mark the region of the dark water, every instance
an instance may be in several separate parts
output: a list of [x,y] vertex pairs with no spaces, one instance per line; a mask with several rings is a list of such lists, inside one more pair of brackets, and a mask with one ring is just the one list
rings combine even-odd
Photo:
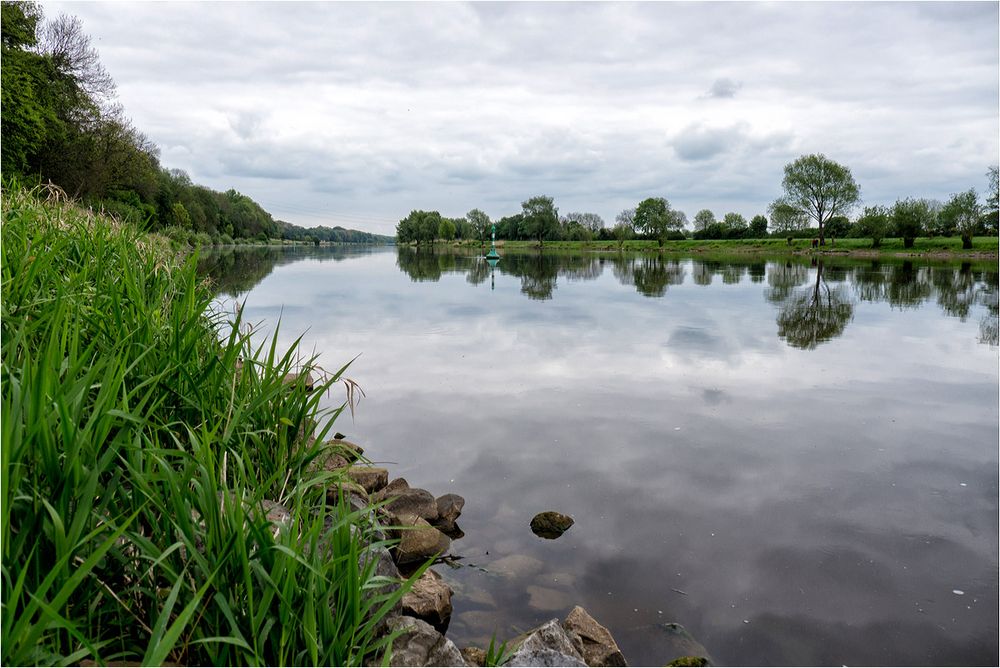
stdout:
[[[412,485],[468,499],[460,523],[466,534],[451,550],[479,568],[439,569],[456,591],[450,635],[460,646],[506,638],[581,604],[612,631],[632,665],[662,665],[673,659],[668,622],[681,623],[721,664],[764,665],[998,665],[998,283],[996,263],[960,264],[793,259],[720,261],[583,255],[506,255],[494,272],[479,258],[391,249],[256,251],[212,257],[202,263],[224,293],[245,300],[248,319],[273,324],[280,316],[283,341],[299,336],[330,370],[360,354],[348,372],[366,391],[354,421],[342,417],[337,427]],[[548,508],[572,515],[577,523],[557,541],[538,538],[527,528],[532,515]]]

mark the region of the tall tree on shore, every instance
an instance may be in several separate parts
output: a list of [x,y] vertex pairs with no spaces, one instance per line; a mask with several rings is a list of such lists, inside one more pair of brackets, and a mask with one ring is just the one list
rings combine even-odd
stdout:
[[485,241],[486,236],[490,233],[491,227],[491,222],[489,216],[484,212],[478,209],[472,209],[466,214],[466,218],[473,228],[477,237],[482,245]]
[[522,202],[522,222],[529,237],[536,239],[541,243],[546,238],[559,231],[559,222],[558,211],[554,204],[553,198],[546,196],[536,196]]
[[845,215],[856,205],[860,198],[860,188],[854,180],[850,169],[831,160],[820,154],[812,154],[803,156],[785,166],[782,184],[786,201],[793,206],[804,212],[818,223],[820,244],[824,244],[824,226],[833,216]]
[[645,234],[656,238],[661,247],[668,232],[682,230],[687,219],[682,212],[672,209],[668,201],[661,197],[651,197],[640,202],[635,211],[634,222],[636,228]]
[[982,208],[978,201],[977,192],[973,189],[961,193],[953,194],[937,215],[942,227],[956,230],[961,236],[964,249],[971,249],[973,236],[979,228],[982,212]]

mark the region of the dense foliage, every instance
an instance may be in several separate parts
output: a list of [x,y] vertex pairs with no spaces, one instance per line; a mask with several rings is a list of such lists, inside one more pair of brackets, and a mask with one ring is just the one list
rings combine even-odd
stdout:
[[[300,367],[295,347],[281,355],[274,338],[257,343],[237,315],[232,320],[209,310],[212,295],[196,275],[194,257],[181,266],[136,229],[71,206],[41,202],[15,188],[7,188],[2,199],[2,551],[2,637],[0,661],[4,665],[74,665],[86,660],[191,665],[357,665],[384,646],[374,628],[402,591],[381,590],[387,581],[374,575],[375,555],[385,544],[364,545],[367,511],[350,511],[343,502],[327,505],[327,488],[342,475],[311,465],[332,448],[323,441],[339,411],[320,412],[320,393],[307,394],[302,378],[289,385],[285,376]],[[325,391],[341,377],[339,371],[318,385]],[[274,501],[291,511],[275,515]]]
[[141,224],[150,230],[170,230],[170,237],[196,243],[232,243],[234,239],[263,240],[284,236],[289,239],[335,241],[371,241],[365,234],[341,228],[307,230],[278,222],[253,199],[232,189],[222,193],[193,183],[185,172],[160,166],[158,148],[130,122],[114,98],[115,84],[103,67],[78,18],[63,15],[46,22],[39,4],[5,1],[0,4],[2,11],[2,83],[2,143],[0,147],[0,167],[6,180],[17,176],[24,182],[53,183],[89,207]]

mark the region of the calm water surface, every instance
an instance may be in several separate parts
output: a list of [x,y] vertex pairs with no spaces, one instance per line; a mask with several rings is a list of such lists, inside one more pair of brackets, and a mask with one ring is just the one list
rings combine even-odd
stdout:
[[[996,264],[783,260],[715,261],[628,256],[507,254],[494,271],[478,257],[384,249],[253,250],[207,257],[201,266],[216,279],[223,298],[245,301],[245,317],[270,329],[280,318],[283,343],[299,336],[330,370],[359,355],[348,372],[366,391],[354,420],[343,416],[336,426],[397,475],[438,495],[454,491],[468,500],[459,523],[466,534],[451,549],[474,567],[438,568],[456,591],[450,635],[461,646],[507,637],[582,605],[612,631],[632,665],[662,665],[672,659],[669,621],[684,625],[720,664],[779,665],[998,665],[998,381]],[[527,528],[532,515],[548,508],[572,515],[577,523],[557,541],[538,538]]]

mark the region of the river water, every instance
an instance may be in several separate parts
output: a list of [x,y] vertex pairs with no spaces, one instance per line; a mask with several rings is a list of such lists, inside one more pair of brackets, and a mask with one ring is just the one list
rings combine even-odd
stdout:
[[[266,335],[280,318],[280,340],[286,345],[301,334],[303,349],[332,371],[356,356],[347,373],[366,392],[353,419],[345,412],[336,426],[391,472],[438,495],[453,491],[467,500],[452,553],[463,557],[461,568],[436,567],[456,591],[449,635],[461,646],[506,638],[582,605],[614,635],[631,665],[663,665],[675,657],[679,623],[722,665],[998,665],[998,274],[995,260],[972,264],[801,258],[672,259],[635,255],[507,253],[495,269],[473,255],[387,247],[225,250],[200,261],[225,301],[245,302],[244,315]],[[577,523],[555,541],[536,537],[527,526],[533,515],[548,509],[570,514]]]

